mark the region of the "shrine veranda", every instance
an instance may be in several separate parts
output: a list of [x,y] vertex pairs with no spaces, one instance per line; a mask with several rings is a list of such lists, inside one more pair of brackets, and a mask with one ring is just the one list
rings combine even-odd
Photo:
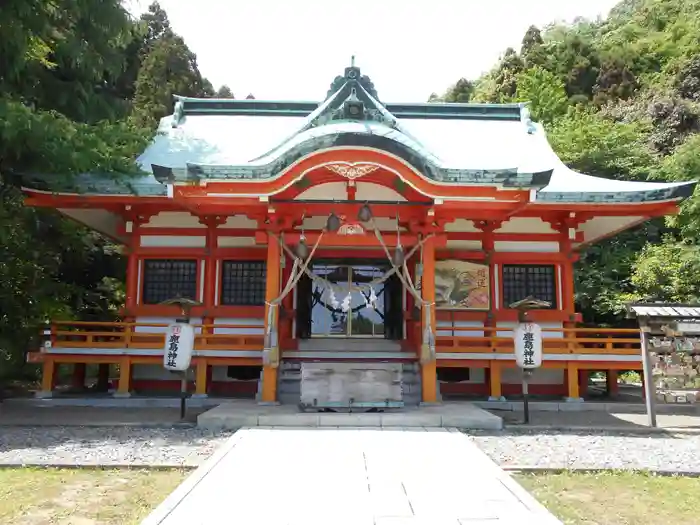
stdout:
[[177,98],[173,115],[163,118],[152,142],[137,160],[144,173],[134,177],[86,172],[68,184],[46,174],[23,175],[27,205],[51,208],[120,242],[128,259],[126,301],[120,322],[100,323],[53,321],[44,346],[29,354],[30,361],[43,364],[42,397],[53,394],[58,365],[71,364],[76,387],[85,384],[85,364],[99,364],[104,377],[110,364],[120,365],[115,395],[179,391],[180,381],[163,368],[164,332],[180,312],[179,306],[163,303],[178,297],[196,301],[190,313],[196,332],[190,389],[196,396],[253,396],[264,402],[299,403],[305,395],[333,397],[333,393],[299,390],[300,380],[336,374],[342,395],[367,406],[380,399],[400,405],[438,402],[444,394],[497,400],[521,394],[521,377],[515,362],[512,332],[519,315],[510,305],[529,297],[548,304],[527,314],[542,330],[544,359],[531,380],[530,394],[581,400],[590,371],[606,371],[610,391],[616,390],[618,370],[642,370],[638,329],[581,328],[584,319],[575,311],[573,265],[585,247],[656,217],[677,213],[679,203],[691,195],[696,183],[656,183],[609,180],[569,170],[552,150],[542,126],[531,120],[526,104],[389,103],[381,100],[371,80],[352,65],[333,81],[323,102]]

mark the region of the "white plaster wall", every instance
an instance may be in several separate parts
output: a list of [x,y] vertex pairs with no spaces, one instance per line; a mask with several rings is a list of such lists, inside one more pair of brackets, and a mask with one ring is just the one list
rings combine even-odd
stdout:
[[[437,320],[437,336],[476,337],[484,337],[483,322],[477,321],[463,321],[457,320],[453,321],[441,320]],[[460,328],[476,328],[479,330],[460,330]]]
[[241,237],[219,236],[218,239],[218,247],[224,248],[229,247],[249,247],[256,246],[256,242],[255,237]]
[[345,182],[331,182],[313,186],[307,189],[298,195],[295,200],[347,200],[347,191]]
[[[169,324],[175,321],[175,317],[136,317],[136,323],[168,324]],[[134,331],[137,333],[167,333],[167,327],[143,326],[136,326]],[[191,318],[191,324],[202,324],[202,319],[200,318]],[[195,328],[195,333],[201,333],[201,328]]]
[[405,202],[406,198],[394,189],[374,183],[358,182],[356,184],[357,189],[356,200],[361,201],[390,201]]
[[[535,384],[562,384],[564,380],[564,369],[549,369],[539,368],[534,371],[530,383]],[[501,381],[505,384],[522,384],[522,374],[519,368],[503,368],[501,371]]]
[[527,217],[523,218],[513,218],[502,224],[501,228],[495,231],[498,233],[557,233],[552,228],[550,224],[541,220],[540,218],[531,217]]
[[522,252],[545,253],[558,253],[560,249],[558,242],[537,242],[525,241],[521,242],[517,241],[494,241],[494,250],[498,252]]
[[[303,222],[303,229],[309,231],[320,230],[325,228],[328,216],[312,216],[310,217],[306,217]],[[375,217],[374,222],[381,232],[395,233],[396,229],[396,220],[391,218],[383,217]],[[347,217],[347,223],[354,223],[358,222],[356,217]],[[302,231],[302,226],[297,226],[296,230]],[[367,235],[374,235],[368,229]],[[401,231],[405,231],[405,227],[401,227]]]
[[94,209],[58,208],[59,212],[98,231],[115,238],[123,238],[117,232],[118,226],[122,219],[117,215],[106,210]]
[[143,228],[150,228],[154,227],[167,228],[206,228],[206,226],[200,223],[198,218],[188,212],[160,212],[159,214],[152,216],[148,222],[142,225]]
[[252,229],[256,230],[258,226],[257,221],[251,219],[244,215],[235,215],[227,217],[227,218],[224,224],[218,228],[231,228]]
[[479,251],[482,249],[482,245],[481,241],[477,240],[447,240],[446,244],[446,248],[451,249],[456,249],[470,251]]
[[177,236],[165,235],[161,236],[157,235],[141,235],[140,244],[143,247],[182,247],[203,248],[206,244],[206,236]]
[[[468,220],[459,218],[461,219],[456,219],[456,220],[445,225],[445,231],[450,232],[480,232],[481,230],[477,229],[474,225],[473,221]],[[467,206],[467,204],[464,205]]]
[[[406,201],[405,197],[395,190],[378,184],[365,182],[356,181],[356,200],[361,201],[395,201],[402,202]],[[296,200],[347,200],[347,184],[344,182],[331,182],[317,185],[307,189],[297,196]]]
[[[498,327],[497,337],[511,337],[513,330],[517,324],[516,322],[497,322],[497,329]],[[545,329],[563,329],[563,322],[538,322],[541,328]],[[543,331],[542,333],[543,339],[548,338],[555,338],[562,339],[564,334],[561,331],[555,332],[547,332]],[[503,327],[503,331],[499,329]]]
[[226,327],[222,327],[220,328],[215,326],[213,330],[215,334],[246,335],[262,335],[264,332],[264,320],[257,318],[218,318],[214,320],[214,325],[229,325],[250,326],[250,328]]
[[601,236],[603,236],[621,229],[641,220],[641,216],[622,216],[608,217],[605,216],[601,217],[596,217],[582,224],[580,228],[584,235],[584,241],[588,242]]

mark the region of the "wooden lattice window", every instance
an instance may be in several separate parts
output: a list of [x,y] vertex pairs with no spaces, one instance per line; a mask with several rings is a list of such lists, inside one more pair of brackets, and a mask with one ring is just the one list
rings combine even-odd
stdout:
[[158,304],[169,299],[178,298],[197,299],[197,260],[161,259],[145,259],[143,269],[143,286],[142,303],[147,304]]
[[503,285],[503,304],[506,309],[511,304],[531,296],[539,300],[546,301],[550,303],[552,309],[557,308],[557,300],[555,270],[555,265],[503,265],[502,277]]
[[264,306],[266,286],[266,264],[262,261],[223,261],[222,268],[220,303],[222,305],[251,306]]

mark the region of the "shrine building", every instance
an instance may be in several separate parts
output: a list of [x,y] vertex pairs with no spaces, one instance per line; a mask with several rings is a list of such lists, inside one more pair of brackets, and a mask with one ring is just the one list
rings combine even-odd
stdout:
[[606,371],[610,390],[615,390],[617,370],[642,370],[638,330],[581,327],[583,320],[575,310],[573,266],[582,249],[655,217],[677,213],[680,202],[692,194],[695,183],[657,183],[611,180],[572,171],[555,154],[541,125],[531,120],[526,104],[393,103],[382,100],[372,81],[353,65],[336,77],[322,102],[177,98],[173,114],[161,120],[157,135],[137,160],[144,173],[130,177],[88,172],[66,184],[41,174],[23,177],[27,205],[51,208],[119,242],[128,258],[125,305],[119,323],[53,321],[44,346],[29,354],[29,361],[43,364],[42,396],[54,392],[57,366],[72,365],[77,386],[85,381],[85,364],[99,364],[106,375],[110,364],[117,396],[179,391],[179,379],[163,369],[164,332],[182,312],[172,299],[191,299],[190,321],[196,329],[191,386],[194,395],[254,397],[263,402],[299,403],[304,365],[351,370],[350,403],[363,397],[364,371],[395,370],[400,384],[399,404],[433,403],[448,395],[499,400],[521,394],[520,374],[515,365],[512,331],[519,317],[512,304],[531,297],[547,305],[529,313],[529,319],[542,327],[545,359],[531,380],[530,394],[575,400],[583,399],[590,371]]

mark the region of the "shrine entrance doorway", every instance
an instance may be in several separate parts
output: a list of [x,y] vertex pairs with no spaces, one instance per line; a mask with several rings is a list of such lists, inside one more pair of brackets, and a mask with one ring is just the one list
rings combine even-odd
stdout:
[[351,263],[346,260],[320,260],[313,263],[311,272],[322,279],[315,280],[305,276],[297,283],[297,337],[301,339],[318,338],[379,338],[398,340],[403,338],[403,287],[398,277],[394,274],[382,282],[367,289],[367,284],[383,276],[390,267],[387,262],[366,260],[359,264],[355,260]]

